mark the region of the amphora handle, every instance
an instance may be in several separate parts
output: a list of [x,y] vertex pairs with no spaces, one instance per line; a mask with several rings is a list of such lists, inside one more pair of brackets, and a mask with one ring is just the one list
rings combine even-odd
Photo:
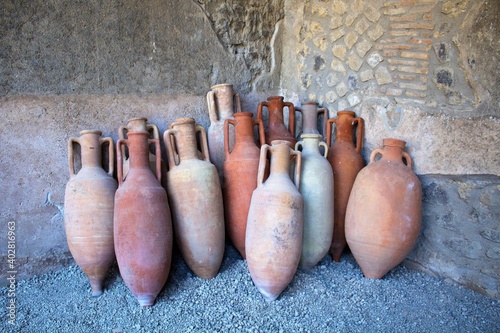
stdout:
[[122,151],[126,148],[122,146],[128,146],[128,140],[124,139],[119,139],[117,142],[116,148],[117,158],[117,174],[118,186],[120,187],[124,181],[123,176],[123,155]]
[[354,127],[357,123],[356,139],[357,137],[355,150],[357,153],[361,153],[362,145],[364,134],[364,120],[361,118],[359,117],[355,117],[352,123]]
[[335,124],[337,127],[337,118],[331,118],[326,121],[326,142],[328,147],[331,147],[332,145],[331,138],[332,140],[332,124]]
[[79,139],[77,138],[70,138],[68,141],[68,154],[69,166],[69,170],[70,178],[75,176],[76,174],[74,168],[74,153],[73,144],[75,143],[81,145]]
[[104,143],[108,143],[108,149],[109,159],[108,166],[108,170],[107,172],[109,176],[113,177],[114,169],[114,144],[112,138],[106,137],[108,138],[100,138],[99,140],[101,147]]
[[173,129],[169,129],[164,132],[164,142],[167,154],[167,156],[169,167],[170,170],[175,167],[180,163],[178,156],[177,148],[176,143],[175,136],[177,132],[176,129],[171,128]]
[[[383,154],[384,150],[380,148],[377,148],[373,150],[370,156],[370,163],[374,162],[377,155],[379,154],[383,156]],[[404,158],[405,159],[407,163],[406,164],[411,170],[412,166],[412,160],[409,154],[403,150],[402,153],[402,158]]]
[[199,136],[201,147],[201,152],[203,156],[203,160],[210,163],[209,152],[208,148],[207,135],[205,130],[204,127],[198,124],[195,124],[195,131],[196,135],[200,135]]

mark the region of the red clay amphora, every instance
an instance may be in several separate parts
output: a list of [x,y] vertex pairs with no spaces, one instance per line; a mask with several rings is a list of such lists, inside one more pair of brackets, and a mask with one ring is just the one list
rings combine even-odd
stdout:
[[[257,182],[257,187],[253,193],[248,215],[245,246],[248,266],[254,284],[267,301],[275,300],[288,285],[296,272],[301,256],[303,229],[303,199],[298,189],[300,181],[301,163],[301,153],[292,149],[288,141],[278,140],[272,142],[272,147],[266,144],[262,146],[261,151]],[[266,165],[266,156],[269,151],[271,157],[269,177],[264,181]],[[295,157],[295,163],[294,182],[290,177],[290,161],[291,157]]]
[[[207,146],[206,132],[202,126],[195,123],[194,118],[180,118],[175,121],[164,134],[169,164],[168,179],[168,193],[171,205],[175,236],[182,256],[189,267],[199,278],[210,279],[217,275],[223,258],[225,243],[224,211],[222,197],[222,192],[216,168],[210,161]],[[201,151],[197,148],[200,143]],[[201,154],[204,159],[199,159]]]
[[[351,192],[346,214],[345,229],[348,244],[365,277],[372,278],[381,278],[388,272],[402,262],[416,243],[419,233],[421,222],[421,213],[422,191],[419,180],[412,170],[412,161],[410,157],[404,150],[406,142],[396,139],[383,139],[383,149],[375,149],[370,156],[370,163],[358,175]],[[381,155],[380,159],[376,160],[377,155]]]
[[[114,200],[117,183],[113,177],[114,153],[114,146],[111,138],[103,138],[100,131],[85,130],[80,133],[80,138],[70,138],[68,143],[70,179],[66,186],[64,205],[65,230],[69,249],[76,262],[89,279],[92,289],[92,296],[100,296],[103,292],[103,283],[107,273],[114,262],[115,256],[113,234],[113,222]],[[102,152],[101,147],[104,143],[108,146],[109,154],[109,164],[106,172],[102,166]],[[75,173],[75,161],[74,144],[79,144],[81,153],[81,169]]]
[[[326,141],[329,147],[328,159],[332,167],[334,174],[334,229],[331,250],[331,254],[334,261],[339,262],[342,253],[347,244],[345,237],[345,213],[352,187],[358,173],[364,166],[365,162],[361,154],[364,130],[364,122],[362,118],[356,117],[354,112],[348,111],[339,111],[336,118],[329,119],[327,123],[327,132]],[[332,124],[336,124],[336,138],[332,144]]]
[[[159,131],[156,125],[147,122],[147,118],[138,117],[129,119],[126,126],[120,126],[118,132],[119,139],[126,139],[128,131],[146,131],[150,133],[149,138],[154,139],[160,140]],[[125,147],[122,145],[123,171],[124,178],[128,174],[129,166],[129,158],[126,154]],[[166,174],[167,170],[166,163],[161,159],[161,179],[162,185],[166,190]],[[156,177],[156,157],[151,151],[149,154],[149,161],[150,167]]]
[[[303,221],[304,225],[302,245],[302,252],[299,267],[307,269],[313,268],[328,253],[331,244],[334,227],[334,209],[333,205],[334,195],[334,181],[332,168],[326,157],[328,152],[328,148],[325,142],[321,141],[322,137],[320,134],[301,134],[301,141],[297,142],[295,149],[302,152],[302,166],[299,189],[303,197],[304,205],[304,212]],[[323,156],[320,152],[320,147],[323,147]]]
[[[261,120],[254,120],[252,112],[239,112],[234,114],[234,119],[227,119],[225,122],[224,132],[225,146],[225,160],[223,166],[223,190],[226,228],[229,236],[233,244],[245,259],[245,239],[247,220],[250,203],[253,191],[257,188],[257,178],[260,156],[260,147],[265,143],[263,124]],[[235,137],[236,135],[234,148],[231,151],[229,143],[231,138],[230,127],[234,127]],[[254,127],[258,125],[259,141],[259,145],[257,145],[254,135]]]
[[[284,102],[284,97],[280,96],[272,96],[267,98],[267,100],[258,104],[257,119],[263,120],[263,109],[265,106],[268,110],[269,116],[267,124],[264,121],[265,127],[265,136],[266,144],[270,145],[275,140],[284,140],[290,142],[291,146],[294,147],[296,142],[295,135],[295,111],[293,103],[289,102]],[[284,108],[288,107],[288,129],[285,125],[284,114]]]
[[[234,112],[241,112],[241,106],[239,94],[233,90],[233,85],[231,84],[224,83],[212,86],[210,91],[207,94],[207,100],[210,122],[210,126],[208,127],[207,136],[210,161],[216,166],[219,176],[222,177],[222,168],[224,160],[224,123],[226,119],[234,119]],[[231,129],[233,141],[231,141],[231,149],[234,144],[234,132],[232,128]]]
[[[295,107],[295,110],[301,112],[302,116],[302,127],[301,134],[321,134],[323,139],[326,134],[326,126],[329,116],[328,109],[324,108],[318,108],[318,103],[313,101],[307,101],[302,103],[300,107]],[[321,125],[318,121],[318,117],[321,113],[323,116],[323,124]]]
[[[116,256],[121,276],[129,289],[142,307],[153,305],[157,296],[166,282],[169,274],[171,262],[173,238],[170,211],[166,191],[161,185],[161,175],[160,144],[158,139],[149,139],[148,131],[129,131],[127,140],[119,140],[117,144],[118,174],[119,186],[115,196],[114,231]],[[123,176],[123,165],[121,149],[124,144],[128,147],[130,159],[130,167],[127,176]],[[156,177],[152,171],[149,164],[149,144],[155,144],[156,166]]]

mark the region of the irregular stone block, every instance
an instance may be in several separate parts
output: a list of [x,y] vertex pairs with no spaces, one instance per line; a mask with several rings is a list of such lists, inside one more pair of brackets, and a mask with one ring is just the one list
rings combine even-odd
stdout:
[[374,23],[378,21],[381,15],[378,9],[377,11],[372,5],[368,4],[365,9],[364,14],[368,20],[369,20]]
[[341,76],[337,73],[335,72],[331,72],[327,75],[326,80],[326,82],[328,87],[333,87],[337,85],[341,80]]
[[367,34],[373,42],[374,41],[378,40],[384,33],[384,30],[380,24],[377,24],[374,29],[370,29]]
[[343,82],[342,82],[338,85],[337,85],[336,89],[338,96],[342,97],[345,96],[348,91],[348,89],[347,85]]
[[442,42],[433,45],[433,48],[439,61],[442,63],[449,62],[450,60],[450,56],[451,44],[446,42]]
[[392,78],[391,74],[387,68],[382,66],[379,66],[375,71],[375,78],[378,84],[381,85],[387,84],[392,82]]
[[332,9],[333,13],[337,14],[341,16],[345,13],[347,9],[347,5],[343,2],[345,1],[337,0],[333,0],[332,5]]
[[338,40],[344,36],[345,35],[345,31],[342,29],[338,29],[334,31],[330,34],[330,35],[331,42],[334,42]]
[[346,48],[342,45],[334,45],[332,48],[332,52],[334,56],[343,61],[345,58],[347,52]]
[[373,78],[373,71],[369,69],[365,70],[360,72],[360,77],[361,81],[365,82]]
[[365,2],[361,0],[354,0],[351,4],[350,10],[356,13],[360,13],[363,11],[365,4]]
[[368,57],[367,62],[372,68],[376,67],[379,63],[383,61],[384,59],[378,52],[374,52]]
[[346,72],[346,70],[342,62],[336,59],[333,59],[331,65],[331,69],[337,72],[339,72],[345,74]]
[[355,106],[361,102],[361,99],[359,95],[355,93],[351,93],[353,94],[348,95],[347,100],[349,104],[350,107],[354,107]]
[[436,84],[440,85],[446,87],[450,87],[453,85],[454,81],[453,77],[454,73],[452,68],[441,68],[436,70],[435,79]]
[[313,70],[316,72],[322,71],[325,67],[325,59],[323,59],[323,57],[319,55],[318,55],[314,57],[314,65]]
[[362,58],[365,56],[368,51],[372,48],[373,44],[366,40],[362,40],[356,45],[356,49],[358,53],[358,55]]
[[349,89],[353,90],[357,90],[359,88],[358,86],[358,82],[357,75],[355,74],[350,74],[348,77],[348,81],[347,79]]
[[345,36],[344,41],[346,45],[350,50],[358,40],[358,36],[355,32],[351,31]]
[[357,72],[359,70],[363,63],[363,59],[362,59],[354,52],[349,56],[348,61],[348,65],[352,70]]
[[355,30],[359,35],[363,35],[366,30],[370,27],[370,24],[367,19],[363,17],[363,18],[358,21],[355,26]]
[[325,94],[326,100],[326,102],[330,104],[334,103],[337,99],[338,97],[335,91],[329,91]]
[[331,20],[330,23],[330,29],[336,29],[343,25],[343,17],[339,15],[334,15]]

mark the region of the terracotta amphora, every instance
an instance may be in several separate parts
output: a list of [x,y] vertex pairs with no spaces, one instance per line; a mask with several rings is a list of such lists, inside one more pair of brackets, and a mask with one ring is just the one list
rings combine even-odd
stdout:
[[[117,188],[117,181],[113,178],[114,164],[114,146],[111,138],[103,138],[100,131],[86,130],[80,132],[80,138],[70,138],[68,143],[69,159],[69,168],[70,178],[66,186],[64,204],[64,212],[65,230],[69,249],[76,262],[87,276],[90,282],[92,290],[92,296],[100,296],[103,292],[103,283],[107,273],[115,260],[113,233],[114,196]],[[109,157],[109,164],[106,172],[102,166],[102,144],[108,145]],[[79,144],[81,153],[81,169],[76,173],[75,168],[75,159],[74,144]]]
[[[300,134],[321,134],[323,139],[326,134],[326,125],[329,118],[329,114],[328,109],[324,108],[318,108],[318,103],[313,101],[307,101],[302,103],[300,107],[295,107],[295,110],[301,112],[302,116],[302,129]],[[319,128],[318,115],[323,114],[323,123],[320,131]]]
[[[210,162],[207,145],[206,133],[203,127],[195,123],[194,118],[180,118],[175,121],[164,134],[169,165],[167,189],[171,205],[175,236],[182,256],[189,267],[199,278],[209,279],[215,277],[220,269],[224,253],[225,239],[224,211],[222,197],[222,192],[216,167]],[[198,150],[198,141],[201,147],[201,151]],[[203,159],[199,158],[201,152]]]
[[[208,127],[207,136],[210,161],[216,166],[219,176],[222,177],[222,168],[224,160],[224,123],[226,119],[234,119],[234,112],[241,112],[241,106],[239,94],[233,90],[233,85],[231,84],[224,83],[212,86],[210,91],[207,94],[207,102],[210,121],[210,126]],[[231,149],[234,144],[234,132],[232,128],[231,129],[233,141],[231,141]]]
[[[284,97],[280,96],[272,96],[267,98],[267,100],[258,104],[257,115],[257,119],[263,120],[263,109],[265,106],[268,110],[269,116],[267,124],[264,121],[265,127],[265,136],[266,144],[270,145],[273,140],[284,140],[290,142],[293,148],[296,142],[295,135],[295,130],[296,126],[295,121],[295,109],[293,103],[289,102],[284,102]],[[284,114],[284,108],[288,107],[288,129],[285,125]]]
[[[345,225],[346,238],[351,251],[366,278],[381,278],[388,272],[402,262],[415,245],[420,231],[421,217],[422,190],[419,178],[412,172],[412,161],[408,153],[404,151],[406,141],[394,139],[383,139],[383,149],[375,149],[370,156],[370,163],[358,175],[352,189],[347,209]],[[378,155],[382,155],[380,159],[376,160]]]
[[[252,195],[257,186],[257,178],[260,156],[260,148],[265,142],[263,124],[261,120],[254,120],[252,112],[239,112],[234,115],[235,119],[229,119],[225,121],[224,133],[225,143],[225,160],[223,166],[223,189],[225,216],[226,228],[230,239],[243,258],[246,258],[245,251],[245,237],[248,212]],[[235,143],[234,148],[230,151],[230,128],[234,126],[235,138]],[[259,145],[257,145],[254,136],[254,127],[258,125]]]
[[[166,282],[169,274],[171,262],[173,238],[170,211],[166,191],[161,185],[161,173],[160,144],[158,139],[149,139],[148,131],[130,131],[127,135],[128,139],[117,141],[117,165],[119,186],[115,196],[114,231],[116,256],[121,276],[129,289],[143,307],[153,305],[157,296]],[[130,167],[127,176],[123,177],[123,165],[121,149],[124,144],[128,147],[130,159]],[[149,144],[155,144],[156,168],[156,178],[150,168],[149,161]]]
[[[334,196],[334,181],[332,168],[327,159],[328,148],[325,142],[321,141],[322,137],[320,134],[301,134],[301,141],[297,142],[295,149],[302,152],[302,166],[299,190],[302,195],[304,203],[303,207],[304,211],[303,221],[304,225],[302,247],[302,252],[299,267],[309,269],[315,266],[329,251],[332,240],[334,225],[334,208],[333,204]],[[320,147],[324,148],[324,152],[321,156]]]
[[[356,117],[354,112],[348,111],[339,111],[336,118],[329,119],[327,123],[327,130],[326,141],[329,147],[328,159],[332,167],[334,174],[334,229],[331,250],[332,260],[339,262],[342,253],[347,244],[345,237],[345,229],[344,229],[346,209],[352,187],[358,172],[366,165],[361,153],[364,131],[364,122],[362,118]],[[336,138],[332,144],[332,124],[336,124]]]
[[[303,198],[298,189],[300,181],[301,163],[301,153],[292,149],[288,141],[276,140],[270,146],[266,144],[261,147],[260,159],[257,182],[257,187],[253,193],[248,215],[245,246],[247,263],[253,282],[261,294],[269,301],[275,300],[292,280],[297,270],[301,255],[303,228]],[[266,156],[269,151],[271,157],[269,177],[264,181],[264,177],[266,165]],[[295,163],[294,182],[290,177],[290,160],[294,156]]]
[[[150,138],[160,140],[159,131],[156,125],[151,123],[147,123],[147,118],[138,117],[129,119],[127,125],[123,125],[119,127],[118,133],[119,139],[126,139],[128,131],[146,131],[150,133]],[[126,154],[125,148],[126,147],[122,146],[123,168],[123,172],[124,178],[128,174],[129,166],[129,158]],[[167,167],[165,163],[162,158],[161,163],[161,177],[162,185],[166,190],[166,179]],[[156,156],[150,151],[149,158],[150,167],[156,177]]]

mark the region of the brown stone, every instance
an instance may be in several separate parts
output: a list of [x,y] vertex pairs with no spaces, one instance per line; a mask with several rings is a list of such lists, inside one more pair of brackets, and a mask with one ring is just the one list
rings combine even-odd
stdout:
[[351,31],[345,36],[344,41],[349,50],[350,49],[351,49],[357,41],[358,40],[358,36],[355,32]]
[[333,55],[343,61],[345,58],[347,52],[346,48],[342,45],[335,45],[332,47],[332,51]]
[[348,58],[348,66],[354,71],[358,71],[362,65],[363,63],[363,59],[361,59],[354,51]]

